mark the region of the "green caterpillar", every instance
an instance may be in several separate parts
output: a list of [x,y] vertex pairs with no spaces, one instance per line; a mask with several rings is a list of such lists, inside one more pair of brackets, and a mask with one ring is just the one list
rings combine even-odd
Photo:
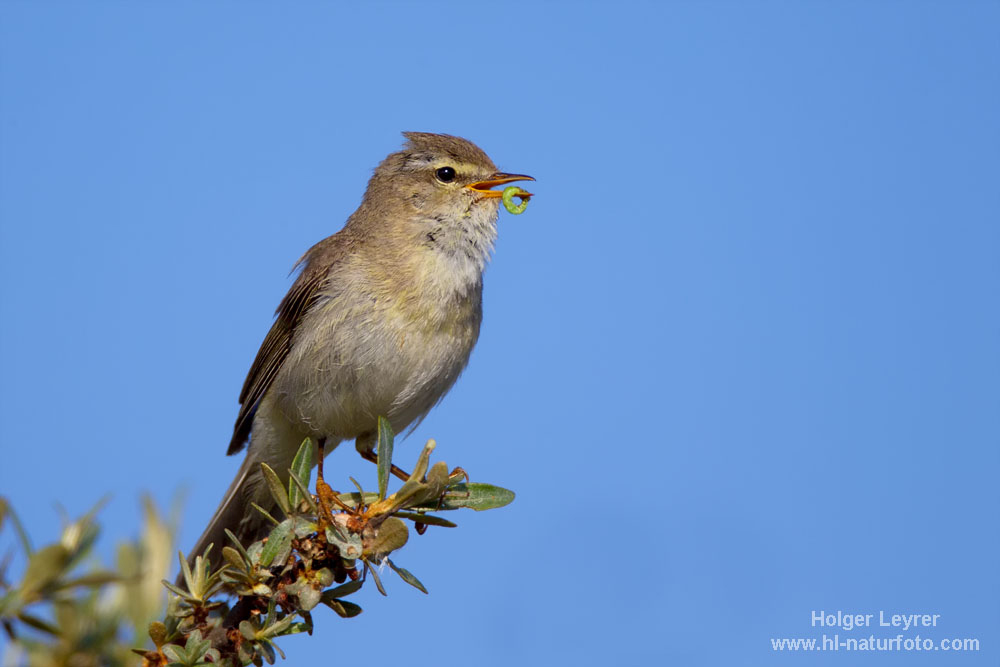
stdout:
[[[502,196],[503,205],[509,213],[516,215],[523,213],[528,205],[528,201],[531,195],[521,188],[514,186],[504,188]],[[513,199],[515,196],[521,199],[521,204],[514,204]]]

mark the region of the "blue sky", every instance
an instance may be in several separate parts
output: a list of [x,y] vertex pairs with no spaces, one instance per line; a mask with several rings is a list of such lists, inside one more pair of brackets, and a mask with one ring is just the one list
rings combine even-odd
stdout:
[[[0,8],[0,482],[39,541],[55,535],[58,502],[78,514],[109,491],[103,553],[137,529],[139,494],[149,488],[162,505],[187,488],[180,547],[192,544],[240,462],[224,456],[244,375],[290,282],[286,272],[309,245],[336,231],[358,203],[371,169],[411,130],[447,132],[475,140],[503,169],[535,175],[537,196],[522,217],[502,216],[496,256],[486,276],[484,332],[463,379],[396,454],[404,464],[433,436],[442,459],[519,493],[506,510],[459,517],[459,530],[429,530],[394,559],[422,578],[428,597],[391,578],[389,599],[363,591],[364,615],[349,621],[318,614],[319,637],[285,639],[290,665],[329,657],[334,644],[342,659],[437,664],[441,654],[480,664],[880,664],[998,664],[1000,630],[1000,446],[1000,309],[1000,50],[997,3],[800,3],[496,4],[58,3],[4,2]],[[923,637],[980,639],[979,653],[776,654],[769,639],[822,636],[809,620],[813,610],[941,614]],[[375,470],[345,446],[328,460],[333,473],[374,481]],[[193,475],[188,459],[212,473]]]

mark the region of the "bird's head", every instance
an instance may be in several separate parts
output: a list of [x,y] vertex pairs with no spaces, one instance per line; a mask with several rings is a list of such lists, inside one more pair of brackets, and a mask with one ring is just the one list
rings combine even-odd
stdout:
[[500,172],[485,152],[468,140],[450,135],[415,132],[405,132],[406,143],[402,150],[389,155],[376,169],[366,194],[366,200],[376,198],[400,212],[458,219],[478,213],[496,214],[503,191],[495,188],[514,182],[534,179],[528,175]]

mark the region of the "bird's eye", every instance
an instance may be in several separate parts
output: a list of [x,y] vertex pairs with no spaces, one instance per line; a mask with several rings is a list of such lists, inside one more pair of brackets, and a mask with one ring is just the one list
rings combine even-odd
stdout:
[[452,182],[456,177],[456,172],[452,167],[447,166],[436,169],[436,176],[438,180],[444,183]]

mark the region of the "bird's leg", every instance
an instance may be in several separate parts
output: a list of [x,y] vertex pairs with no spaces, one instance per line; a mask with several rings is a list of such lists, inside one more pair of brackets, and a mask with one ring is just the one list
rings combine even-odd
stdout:
[[333,490],[326,482],[324,476],[324,456],[325,438],[319,438],[317,441],[318,469],[316,487],[318,500],[321,510],[318,522],[321,534],[326,526],[332,523],[332,517],[331,504],[336,504],[340,501]]
[[[369,434],[360,436],[356,440],[356,448],[360,455],[366,460],[376,464],[378,463],[378,457],[374,447],[374,438]],[[405,482],[409,480],[410,474],[393,464],[390,469],[392,474]]]
[[325,481],[324,476],[324,460],[325,438],[320,438],[317,440],[318,472],[318,477],[317,481],[318,485],[321,484],[328,486]]

